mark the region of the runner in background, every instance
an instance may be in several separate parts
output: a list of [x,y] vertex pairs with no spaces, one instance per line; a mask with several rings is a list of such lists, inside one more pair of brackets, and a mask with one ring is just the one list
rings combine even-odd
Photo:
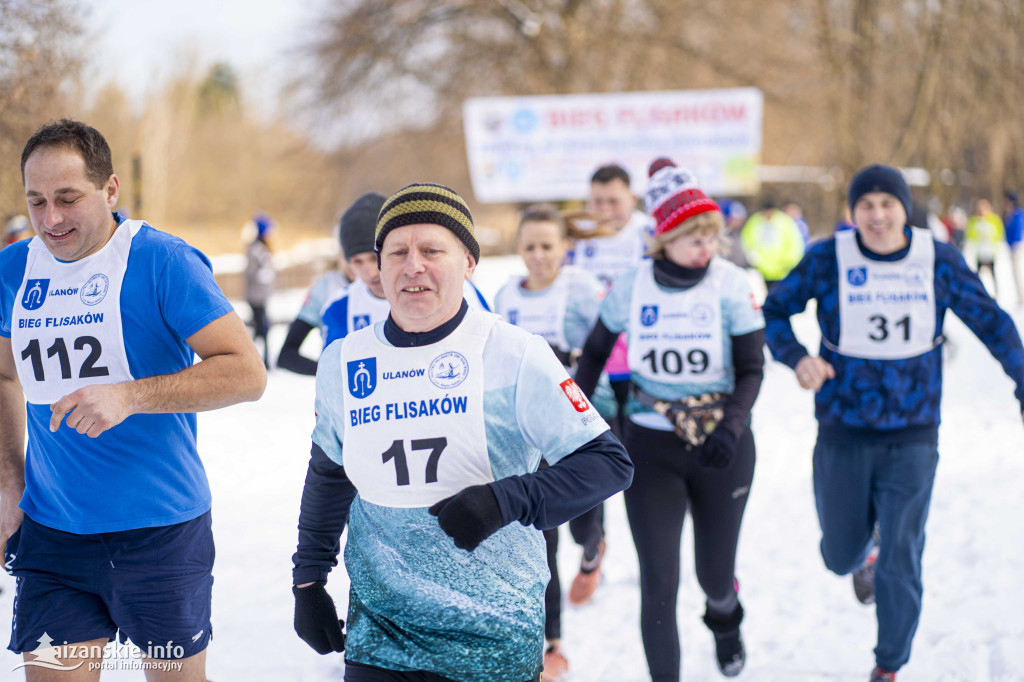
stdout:
[[[577,267],[563,264],[569,245],[567,225],[554,205],[541,204],[528,207],[522,212],[516,238],[516,248],[527,267],[528,276],[514,276],[495,296],[495,311],[507,321],[545,339],[570,375],[584,340],[596,321],[604,286],[595,276]],[[547,561],[551,576],[545,595],[545,645],[543,681],[548,682],[558,680],[567,672],[569,665],[561,646],[561,616],[562,594],[557,562],[559,528],[544,530],[547,547]],[[567,523],[575,540],[583,545],[588,538],[600,540],[587,525],[589,518],[585,515]],[[604,384],[603,407],[597,399],[591,401],[605,419],[613,419],[618,412],[610,387]]]
[[253,339],[262,341],[262,348],[265,367],[270,370],[270,351],[268,338],[269,326],[267,307],[276,277],[271,250],[269,246],[269,237],[276,225],[272,219],[263,212],[254,215],[252,222],[256,230],[256,235],[247,248],[247,262],[245,274],[245,298],[252,312]]
[[740,243],[748,261],[763,277],[768,293],[799,262],[804,252],[805,242],[798,226],[794,219],[776,207],[774,199],[767,195],[762,201],[761,208],[749,218],[742,229]]
[[738,200],[725,198],[718,201],[725,221],[725,229],[722,240],[727,248],[726,258],[743,269],[751,267],[740,244],[740,238],[743,226],[747,220],[748,214],[745,206]]
[[1012,271],[1017,294],[1017,306],[1024,306],[1024,210],[1020,205],[1018,194],[1012,190],[1007,190],[1004,194],[1004,224],[1006,240],[1010,250]]
[[[1024,408],[1024,350],[1012,319],[995,303],[953,245],[935,241],[927,230],[910,227],[911,191],[898,169],[876,164],[861,170],[850,183],[848,201],[857,228],[815,243],[798,266],[770,293],[764,305],[768,343],[774,358],[794,369],[800,386],[813,392],[819,432],[813,455],[814,492],[822,536],[820,550],[827,568],[839,575],[853,574],[854,593],[860,602],[875,605],[878,628],[871,682],[894,682],[897,671],[908,662],[924,596],[921,572],[927,519],[937,464],[943,361],[943,322],[947,310],[956,314],[986,346],[1016,385],[1017,410]],[[822,342],[815,357],[797,340],[789,320],[815,299]]]
[[994,298],[998,298],[998,286],[995,269],[995,264],[998,248],[1004,241],[1004,228],[1002,220],[992,209],[991,203],[986,199],[980,198],[975,200],[972,212],[967,222],[965,233],[965,244],[975,257],[976,266],[975,271],[981,276],[983,270],[987,270],[992,282],[992,288],[991,293]]
[[[353,281],[362,281],[361,291],[368,288],[377,299],[383,300],[383,292],[380,288],[379,275],[376,271],[376,257],[373,251],[373,230],[385,196],[372,192],[360,196],[343,213],[339,222],[338,235],[341,250],[338,257],[339,265],[344,264],[353,275]],[[296,318],[291,324],[278,358],[278,366],[300,374],[313,376],[316,372],[317,361],[300,355],[300,347],[313,328],[319,328],[323,342],[322,347],[326,346],[327,332],[322,316],[329,304],[351,285],[340,268],[327,273],[315,282]],[[381,319],[378,314],[374,319]]]
[[8,246],[22,239],[25,234],[30,231],[31,225],[29,219],[23,215],[18,214],[9,217],[6,223],[6,238],[3,247]]
[[[643,260],[647,240],[654,229],[649,216],[636,209],[637,199],[631,190],[629,173],[619,165],[611,164],[597,169],[591,176],[587,210],[602,219],[594,238],[576,238],[567,262],[595,275],[607,286],[617,277]],[[605,551],[604,532],[604,506],[600,505],[587,513],[587,518],[576,521],[592,529],[585,538],[576,540],[584,549],[580,570],[570,585],[569,602],[575,605],[582,605],[591,599],[600,582],[600,566]],[[627,348],[623,336],[609,358],[605,368],[618,405],[617,416],[611,423],[614,431],[620,436],[629,387],[629,372],[626,358]]]
[[797,226],[803,242],[804,248],[810,243],[811,237],[809,225],[804,217],[801,206],[795,202],[789,202],[784,206],[783,210],[787,215],[791,217]]
[[633,485],[623,495],[639,562],[641,589],[641,635],[652,681],[679,681],[682,655],[677,624],[681,534],[688,509],[693,522],[696,577],[707,598],[704,622],[714,635],[717,666],[725,676],[739,675],[745,664],[745,650],[739,627],[745,614],[738,598],[735,565],[738,537],[754,471],[755,451],[749,416],[763,377],[763,320],[745,271],[717,254],[725,223],[717,205],[702,192],[693,175],[663,158],[653,162],[645,204],[657,221],[650,259],[617,278],[601,306],[599,319],[584,346],[576,376],[581,389],[590,396],[605,361],[621,332],[629,335],[629,365],[633,386],[623,438],[635,466]]

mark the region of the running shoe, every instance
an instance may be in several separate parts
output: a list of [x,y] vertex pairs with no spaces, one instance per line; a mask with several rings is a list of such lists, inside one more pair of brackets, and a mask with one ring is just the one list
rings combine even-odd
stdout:
[[869,682],[895,682],[897,673],[888,671],[876,666],[872,672]]
[[600,569],[606,545],[604,540],[601,540],[596,557],[590,561],[585,560],[581,562],[581,567],[580,571],[573,580],[569,592],[568,599],[571,604],[578,606],[585,604],[591,599],[600,582]]
[[558,644],[554,644],[546,649],[543,658],[543,671],[540,677],[541,682],[556,682],[564,677],[568,671],[569,665],[567,659],[562,653]]
[[746,656],[744,643],[740,631],[740,624],[743,620],[744,612],[741,606],[737,605],[736,610],[731,614],[723,618],[712,616],[711,612],[706,612],[703,619],[706,625],[714,634],[716,653],[716,661],[722,675],[728,677],[738,676],[744,668]]
[[863,566],[855,571],[852,575],[853,586],[856,598],[862,604],[869,605],[875,603],[875,592],[874,585],[875,567],[879,552],[879,537],[877,527],[874,533],[874,546],[870,552]]

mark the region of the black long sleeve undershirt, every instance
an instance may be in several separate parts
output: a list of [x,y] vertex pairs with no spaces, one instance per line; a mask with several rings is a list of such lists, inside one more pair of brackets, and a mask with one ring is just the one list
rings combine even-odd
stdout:
[[721,425],[727,428],[738,437],[748,423],[750,412],[757,397],[763,378],[765,331],[760,329],[748,334],[732,337],[732,359],[735,372],[735,386],[724,407],[724,415]]
[[326,581],[329,573],[336,565],[340,546],[340,538],[348,519],[349,509],[357,491],[345,473],[344,468],[330,459],[319,446],[313,443],[300,505],[298,547],[293,556],[293,584],[298,585],[318,581]]
[[543,530],[554,528],[582,514],[616,493],[628,487],[632,480],[633,466],[624,447],[610,431],[606,431],[549,467],[528,474],[505,477],[489,484],[499,503],[504,524],[516,521]]
[[577,361],[577,370],[574,379],[576,383],[588,398],[592,397],[604,367],[620,334],[609,331],[599,317],[594,327],[587,338]]
[[278,357],[277,366],[302,375],[312,376],[316,374],[317,362],[301,355],[299,351],[302,344],[314,327],[307,322],[296,318],[290,325],[284,342]]

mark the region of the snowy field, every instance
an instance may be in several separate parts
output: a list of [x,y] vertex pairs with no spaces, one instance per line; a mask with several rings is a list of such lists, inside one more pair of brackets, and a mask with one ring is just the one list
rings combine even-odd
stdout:
[[[946,330],[954,348],[947,366],[938,476],[934,492],[924,563],[925,607],[910,663],[899,673],[900,682],[1024,682],[1024,431],[1011,384],[995,361],[957,319],[949,317]],[[200,447],[214,492],[213,518],[218,550],[213,608],[215,638],[208,652],[208,677],[214,682],[315,682],[342,679],[342,655],[318,656],[292,632],[291,555],[295,548],[297,515],[313,423],[313,379],[274,369],[262,401],[199,415]],[[827,573],[818,554],[819,533],[811,489],[811,452],[815,435],[811,395],[800,390],[790,369],[770,362],[752,419],[759,459],[742,534],[737,572],[747,617],[743,627],[749,662],[740,679],[749,682],[828,681],[865,682],[873,664],[874,610],[856,603],[849,579]],[[620,495],[607,502],[608,549],[604,582],[589,605],[563,610],[564,649],[571,663],[571,682],[639,682],[648,679],[638,624],[639,601],[637,564]],[[689,525],[682,544],[684,571],[678,610],[685,680],[717,680],[712,637],[702,624],[703,599],[693,573]],[[484,259],[476,281],[488,299],[521,263],[514,258]],[[578,567],[579,552],[564,528],[559,564],[566,584]],[[272,304],[271,319],[292,319],[304,292],[282,292]],[[10,672],[22,659],[6,651],[0,654],[0,680],[23,679],[23,671]],[[816,327],[809,313],[795,319],[800,339],[816,348]],[[347,603],[345,570],[338,568],[328,586],[341,608]],[[0,573],[0,614],[10,614],[14,580]],[[141,671],[105,671],[104,680],[143,680]],[[271,341],[281,344],[284,327],[275,328]],[[1001,292],[1011,292],[1011,282],[1001,280]],[[1018,307],[1014,313],[1020,327],[1024,314]],[[0,630],[6,643],[9,625]]]

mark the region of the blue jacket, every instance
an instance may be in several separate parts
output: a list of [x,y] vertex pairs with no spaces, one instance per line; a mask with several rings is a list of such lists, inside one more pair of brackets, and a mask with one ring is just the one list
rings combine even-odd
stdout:
[[[942,382],[942,345],[917,357],[895,360],[862,359],[843,355],[821,344],[818,355],[833,366],[837,377],[826,382],[815,397],[815,411],[819,426],[819,438],[833,440],[854,437],[878,438],[898,442],[918,441],[937,442]],[[1024,348],[1011,317],[989,296],[975,273],[969,269],[959,252],[949,244],[935,242],[934,285],[936,304],[936,331],[940,335],[946,310],[951,310],[972,330],[1001,364],[1007,375],[1016,382],[1016,397],[1024,407]],[[801,262],[769,293],[763,309],[766,320],[766,339],[774,358],[793,368],[809,351],[796,340],[789,318],[805,309],[811,298],[817,301],[817,320],[823,335],[833,346],[839,345],[839,277],[834,237],[812,245]],[[883,256],[866,250],[857,235],[857,244],[868,259],[894,262],[907,256],[909,248]]]

